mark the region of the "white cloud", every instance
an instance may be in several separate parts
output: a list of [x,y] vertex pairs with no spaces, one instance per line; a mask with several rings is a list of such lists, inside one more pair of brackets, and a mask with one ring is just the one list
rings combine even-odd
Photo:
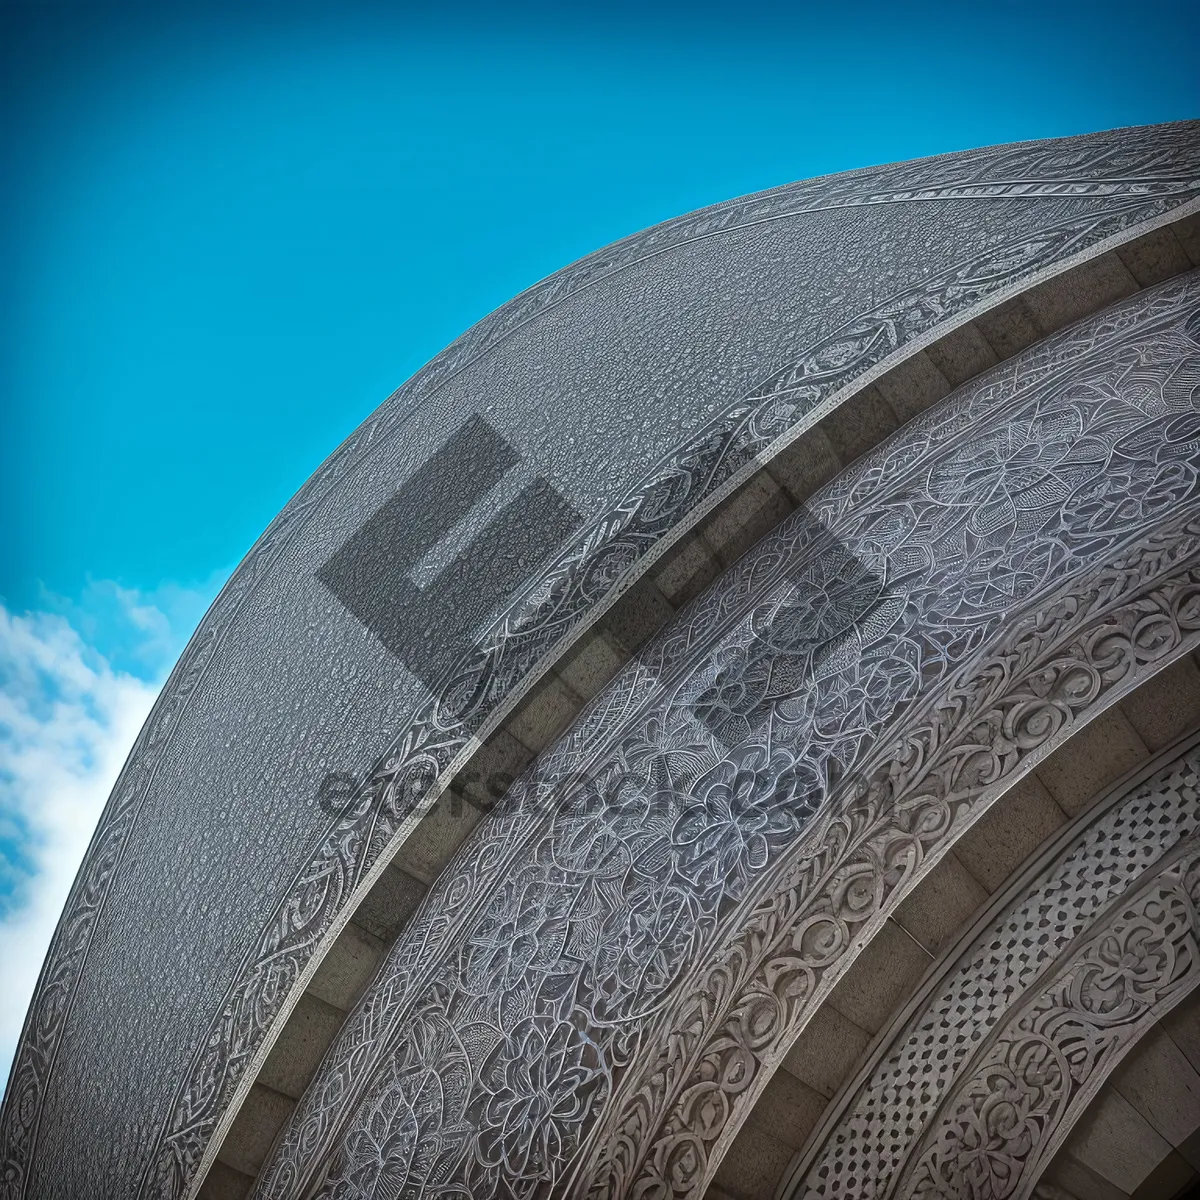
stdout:
[[173,660],[216,588],[217,578],[201,589],[167,589],[178,608],[169,614],[141,593],[109,584],[90,584],[81,604],[91,595],[106,599],[105,623],[111,625],[113,598],[123,612],[124,633],[114,658],[133,658],[146,669],[134,673],[116,665],[78,632],[90,628],[85,607],[55,604],[60,611],[14,615],[0,601],[0,976],[0,1081],[5,1081],[40,969],[64,903],[105,802]]

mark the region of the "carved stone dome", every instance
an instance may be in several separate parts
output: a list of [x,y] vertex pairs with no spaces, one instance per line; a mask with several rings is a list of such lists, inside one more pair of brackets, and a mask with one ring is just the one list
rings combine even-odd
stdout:
[[1172,1196],[1195,1180],[1200,1119],[1200,928],[1200,122],[971,151],[807,181],[696,212],[617,243],[547,279],[483,321],[405,384],[325,462],[262,536],[213,605],[151,713],[103,815],[54,939],[9,1080],[0,1128],[3,1197],[537,1198]]

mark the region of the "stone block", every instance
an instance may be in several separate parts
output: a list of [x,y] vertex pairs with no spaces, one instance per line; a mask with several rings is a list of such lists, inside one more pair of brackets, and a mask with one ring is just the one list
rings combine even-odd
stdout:
[[1189,998],[1160,1019],[1159,1024],[1185,1056],[1192,1067],[1200,1073],[1200,993],[1193,993]]
[[842,464],[823,425],[819,423],[795,439],[766,465],[772,476],[784,489],[795,504],[801,504],[837,475],[842,468]]
[[1176,1147],[1176,1151],[1191,1167],[1195,1171],[1200,1172],[1200,1130],[1198,1130]]
[[1067,817],[1035,774],[1029,774],[1001,796],[981,818],[956,843],[954,853],[970,873],[989,892],[995,892],[1023,862],[1066,822]]
[[353,922],[381,941],[385,948],[393,941],[427,892],[427,884],[393,864],[386,868],[353,914]]
[[397,853],[394,861],[402,870],[430,885],[458,848],[484,815],[476,805],[467,802],[455,791],[447,790],[438,799],[412,831]]
[[617,673],[627,658],[612,641],[596,628],[587,630],[556,667],[556,672],[577,695],[586,700],[598,693]]
[[453,782],[452,789],[479,811],[488,811],[534,759],[534,752],[502,727],[493,731]]
[[[908,421],[953,391],[950,381],[936,365],[927,351],[920,351],[895,367],[876,382],[875,386],[891,408],[901,423]],[[988,349],[991,359],[995,362],[995,355]],[[979,341],[986,347],[981,336]]]
[[1150,752],[1159,750],[1200,724],[1200,669],[1189,655],[1149,679],[1123,700],[1118,705]]
[[213,1164],[198,1193],[198,1200],[242,1200],[249,1195],[255,1181],[253,1177],[242,1173],[225,1163],[219,1160]]
[[[1042,1177],[1043,1182],[1062,1189],[1070,1197],[1076,1197],[1080,1200],[1130,1200],[1129,1194],[1096,1173],[1066,1151],[1059,1151]],[[1052,1195],[1045,1200],[1061,1200]],[[1042,1200],[1041,1196],[1035,1191],[1036,1200]]]
[[988,897],[988,892],[953,854],[948,854],[917,886],[898,907],[893,919],[923,946],[934,957],[954,941]]
[[914,988],[931,961],[929,953],[895,922],[889,919],[861,952],[846,974],[834,988],[827,1002],[852,1022],[873,1035],[890,1020],[897,1006]]
[[256,1083],[252,1086],[221,1147],[219,1159],[235,1170],[252,1177],[256,1176],[280,1131],[296,1107],[294,1099]]
[[818,1008],[783,1060],[783,1068],[825,1097],[831,1098],[849,1077],[870,1042],[871,1035],[826,1002]]
[[777,1070],[764,1089],[749,1119],[764,1127],[766,1131],[795,1150],[800,1149],[825,1110],[826,1097],[785,1070]]
[[1200,213],[1194,213],[1172,224],[1172,230],[1193,267],[1200,267]]
[[1000,361],[998,356],[977,325],[971,321],[944,336],[926,348],[925,353],[932,364],[953,388],[967,381],[976,377]]
[[1038,341],[1042,336],[1039,327],[1027,307],[1022,296],[1016,296],[994,308],[975,317],[973,322],[1000,360],[1005,360]]
[[1146,1177],[1133,1194],[1132,1200],[1186,1200],[1184,1190],[1197,1179],[1196,1173],[1183,1157],[1177,1152],[1173,1151]]
[[1158,1133],[1173,1146],[1179,1146],[1200,1127],[1200,1075],[1165,1030],[1157,1026],[1146,1033],[1129,1056],[1110,1077],[1110,1084],[1144,1116]]
[[1115,252],[1141,287],[1148,287],[1190,270],[1192,265],[1175,234],[1169,226],[1154,230],[1118,248]]
[[534,684],[530,692],[504,720],[504,729],[535,754],[549,745],[571,722],[583,706],[583,699],[554,673],[547,673]]
[[301,998],[286,1022],[260,1073],[258,1083],[274,1091],[298,1100],[314,1074],[321,1060],[343,1023],[346,1013],[306,992]]
[[1107,710],[1076,733],[1036,768],[1036,774],[1059,805],[1070,816],[1074,816],[1092,802],[1106,788],[1148,756],[1146,747],[1118,706]]
[[727,568],[793,511],[794,505],[783,489],[767,471],[760,471],[720,505],[700,523],[699,532],[718,563]]
[[1131,1194],[1172,1151],[1171,1147],[1132,1106],[1116,1091],[1105,1087],[1078,1123],[1068,1139],[1069,1152],[1103,1178]]
[[701,593],[720,573],[721,568],[715,556],[702,537],[694,531],[685,536],[653,565],[649,573],[650,578],[674,608],[681,608]]
[[383,957],[386,947],[383,941],[352,921],[347,924],[322,961],[308,987],[307,991],[321,1000],[343,1011],[349,1011],[374,973]]
[[848,465],[884,440],[899,427],[900,422],[889,404],[874,386],[868,386],[847,400],[820,422],[820,427],[827,435],[836,455],[844,465]]
[[794,1153],[791,1147],[754,1123],[748,1122],[743,1125],[716,1171],[713,1182],[736,1200],[773,1200],[778,1182],[790,1163]]
[[1138,283],[1115,253],[1109,251],[1040,284],[1025,295],[1026,306],[1043,335],[1048,335],[1137,292]]
[[666,624],[675,611],[673,607],[651,579],[643,577],[608,610],[598,623],[600,630],[628,655],[632,655]]

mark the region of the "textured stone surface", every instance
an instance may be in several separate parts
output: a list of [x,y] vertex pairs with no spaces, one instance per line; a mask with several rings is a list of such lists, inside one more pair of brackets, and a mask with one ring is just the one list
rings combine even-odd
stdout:
[[570,722],[581,706],[581,698],[562,680],[553,675],[544,679],[532,695],[518,705],[505,721],[505,728],[525,746],[536,752],[551,742]]
[[[906,422],[950,393],[953,385],[937,366],[928,352],[922,350],[877,381],[876,388],[900,422]],[[953,360],[961,381],[978,375],[996,360],[994,353],[988,354],[986,344],[975,329],[969,325],[963,330],[957,331],[941,349],[942,361]],[[976,340],[971,341],[969,331],[974,332]]]
[[1036,343],[1042,335],[1037,322],[1022,296],[1016,296],[995,308],[980,314],[974,319],[974,323],[999,358],[1006,359]]
[[1114,251],[1094,259],[1066,275],[1040,284],[1025,297],[1025,305],[1041,331],[1047,332],[1061,328],[1066,324],[1130,296],[1138,290],[1138,283]]
[[1179,240],[1170,228],[1161,228],[1152,231],[1124,245],[1116,252],[1131,274],[1142,287],[1151,286],[1190,268],[1191,264]]
[[1154,689],[1143,689],[1123,702],[1119,708],[1147,749],[1154,751],[1164,747],[1200,722],[1200,671],[1193,658],[1188,657],[1166,669]]
[[[715,499],[772,444],[909,342],[1104,240],[1134,233],[1196,194],[1194,132],[1186,126],[1055,143],[980,151],[801,184],[674,221],[566,269],[481,323],[387,402],[314,476],[235,573],[165,690],[104,815],[37,999],[3,1122],[4,1177],[32,1195],[179,1194],[199,1166],[213,1131],[327,933],[360,900],[373,864],[396,851],[395,831],[476,735],[488,736],[498,706],[698,505]],[[619,641],[633,650],[671,615],[670,604],[648,592],[642,626],[632,610]],[[331,811],[322,790],[330,773],[358,781],[348,804]],[[469,429],[487,462],[445,459]],[[838,427],[850,447],[867,423],[856,419]],[[531,512],[557,513],[553,538]],[[496,476],[485,504],[472,489]],[[448,638],[438,613],[464,626]],[[698,303],[685,329],[677,314]]]
[[[539,1186],[553,1192],[558,1172],[583,1171],[595,1196],[658,1188],[656,1171],[693,1171],[685,1187],[703,1188],[718,1164],[704,1155],[749,1112],[748,1075],[765,1083],[803,1020],[866,941],[845,979],[857,988],[843,1011],[878,1029],[930,956],[888,916],[943,842],[1035,752],[1059,739],[1199,638],[1190,612],[1198,480],[1185,441],[1164,430],[1188,429],[1195,281],[1188,277],[1063,333],[930,409],[795,512],[645,647],[508,795],[437,881],[437,894],[405,935],[338,1040],[261,1185],[264,1196],[315,1186],[326,1196],[388,1168],[378,1138],[391,1128],[387,1115],[450,1071],[457,1082],[397,1137],[463,1191],[488,1195],[535,1171]],[[515,1098],[550,1091],[561,1118],[525,1125]],[[380,1065],[351,1080],[361,1097],[347,1126],[343,1066],[365,1058]],[[494,1114],[469,1152],[453,1131],[481,1105]],[[610,1099],[606,1063],[638,1046]],[[1156,630],[1152,657],[1130,647],[1148,627]],[[828,857],[812,868],[808,821]],[[559,805],[531,807],[526,801],[558,788]],[[691,1097],[705,1096],[699,1134]],[[553,1085],[538,1064],[557,1063]]]
[[391,942],[423,898],[427,889],[425,882],[409,874],[393,864],[389,865],[355,911],[354,920],[369,934],[386,943]]
[[825,1098],[817,1091],[785,1070],[775,1073],[765,1088],[761,1100],[762,1126],[766,1132],[788,1145],[795,1151],[801,1147],[821,1116],[825,1106]]
[[585,699],[590,698],[610,681],[626,660],[626,655],[598,630],[590,630],[576,646],[572,647],[558,664],[557,673],[575,694]]
[[1034,773],[1021,780],[994,805],[956,844],[955,853],[959,860],[988,891],[994,891],[1050,836],[1067,821],[1066,815]]
[[1171,1154],[1172,1148],[1118,1092],[1107,1090],[1076,1129],[1070,1143],[1071,1154],[1104,1178],[1130,1194]]
[[729,566],[789,514],[793,506],[783,490],[768,473],[760,473],[746,486],[738,491],[716,510],[704,527],[703,538],[721,566]]
[[205,1180],[200,1195],[202,1200],[243,1200],[251,1191],[254,1181],[252,1176],[237,1171],[223,1162],[217,1161]]
[[[1063,1188],[1069,1196],[1078,1197],[1078,1200],[1129,1200],[1129,1194],[1095,1172],[1069,1153],[1062,1153],[1056,1159],[1051,1168],[1044,1177],[1045,1182]],[[1050,1195],[1046,1200],[1064,1200],[1059,1196]]]
[[942,377],[952,386],[957,386],[976,376],[997,363],[1000,359],[975,322],[968,322],[927,348],[926,355]]
[[898,906],[894,920],[934,957],[957,937],[987,898],[988,893],[954,854],[949,854],[922,880],[921,885]]
[[876,387],[870,386],[852,397],[822,422],[822,426],[836,455],[844,462],[851,462],[879,443],[898,427],[900,420]]
[[830,996],[829,1004],[853,1023],[873,1034],[887,1022],[900,998],[910,993],[932,960],[930,954],[909,934],[894,922],[886,922],[864,949]]
[[306,992],[300,999],[291,1017],[284,1027],[259,1076],[259,1082],[266,1087],[295,1099],[299,1098],[342,1022],[342,1011]]
[[718,1170],[715,1182],[736,1200],[768,1200],[772,1196],[775,1182],[786,1167],[794,1152],[791,1146],[760,1128],[747,1125],[740,1133]]
[[796,504],[801,504],[837,474],[842,464],[824,427],[818,424],[803,437],[793,442],[768,464],[768,469]]
[[479,823],[482,815],[479,809],[453,790],[442,794],[402,847],[395,861],[397,866],[416,878],[428,883],[435,879],[471,830]]
[[1147,748],[1121,710],[1117,708],[1103,713],[1090,725],[1037,768],[1037,776],[1067,815],[1075,815],[1106,786],[1112,784],[1145,757]]
[[[386,943],[354,922],[350,922],[338,937],[331,949],[322,961],[308,987],[308,993],[336,1008],[347,1011],[352,1007],[381,961]],[[395,911],[402,911],[406,905],[402,902]]]
[[831,1097],[847,1078],[869,1043],[871,1034],[828,1004],[819,1008],[783,1060],[783,1067],[827,1098]]
[[1200,1128],[1200,1075],[1164,1030],[1154,1029],[1146,1034],[1131,1057],[1111,1076],[1111,1086],[1131,1104],[1172,1147],[1177,1147]]
[[271,1148],[272,1144],[295,1107],[295,1100],[256,1083],[250,1091],[234,1124],[222,1147],[222,1157],[227,1164],[240,1173],[255,1176]]

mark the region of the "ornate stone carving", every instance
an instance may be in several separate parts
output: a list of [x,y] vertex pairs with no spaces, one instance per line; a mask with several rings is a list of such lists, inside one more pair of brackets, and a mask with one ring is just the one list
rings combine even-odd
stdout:
[[[857,316],[733,404],[667,456],[614,508],[595,521],[529,586],[464,655],[442,690],[415,716],[305,867],[260,937],[253,961],[235,983],[177,1097],[147,1194],[173,1196],[191,1172],[212,1128],[276,1011],[350,894],[408,814],[458,763],[471,735],[487,732],[500,702],[514,699],[561,642],[590,613],[634,580],[640,560],[713,503],[780,437],[828,412],[833,397],[878,363],[949,318],[969,311],[1018,280],[1165,208],[1172,184],[1140,178],[1130,195],[1099,220],[1065,216],[1030,235],[1010,235],[976,258],[930,276],[924,284]],[[1072,163],[1073,185],[1026,182],[1056,160],[1041,153],[1007,158],[1004,170],[989,166],[986,181],[939,180],[931,159],[927,185],[890,192],[891,202],[986,195],[1078,194],[1077,187],[1113,190],[1114,146],[1097,144],[1087,161]],[[653,253],[685,236],[706,236],[749,217],[771,220],[798,205],[887,203],[890,196],[874,179],[867,193],[838,185],[833,196],[768,194],[747,209],[717,210],[650,238]],[[1174,181],[1182,175],[1200,189],[1200,172],[1157,150],[1153,170]],[[503,334],[498,326],[484,337],[467,336],[478,353]],[[622,247],[621,265],[648,251],[645,241]],[[510,321],[529,317],[516,302]],[[1001,177],[1020,164],[1020,181]],[[587,270],[562,288],[582,286]],[[430,380],[446,369],[435,359]],[[549,303],[553,290],[530,304]]]
[[[0,1127],[0,1191],[16,1197],[25,1193],[49,1080],[108,893],[174,733],[251,592],[284,560],[314,511],[339,490],[375,449],[457,375],[562,301],[655,255],[719,233],[824,209],[966,200],[1036,199],[1049,213],[1035,236],[1009,231],[973,260],[930,278],[929,286],[897,297],[848,320],[843,328],[722,412],[692,440],[673,451],[516,600],[462,664],[441,694],[401,724],[396,740],[356,803],[326,830],[308,859],[295,863],[289,885],[211,1018],[158,1132],[143,1127],[128,1139],[130,1170],[138,1173],[146,1146],[163,1146],[143,1186],[148,1193],[177,1196],[186,1190],[213,1131],[308,962],[405,816],[497,711],[595,605],[628,581],[638,562],[796,421],[813,419],[838,389],[935,326],[1037,272],[1190,200],[1199,188],[1193,127],[1161,129],[1132,148],[1127,134],[975,152],[803,183],[694,214],[628,239],[553,276],[486,319],[420,372],[333,454],[275,521],[224,589],[166,686],[107,807],[56,934],[14,1065]],[[1105,212],[1082,217],[1073,206],[1078,197],[1104,197]],[[102,1181],[110,1193],[128,1190],[129,1179],[113,1176]],[[762,844],[756,842],[748,861],[758,863]]]
[[[390,1137],[389,1112],[416,1113],[393,1153],[426,1164],[406,1181],[412,1193],[533,1195],[539,1187],[616,1196],[699,1194],[717,1156],[809,1007],[847,964],[856,939],[878,924],[932,854],[1061,730],[1194,642],[1200,629],[1195,410],[1190,398],[1200,368],[1193,320],[1200,281],[1191,279],[1124,305],[1042,345],[927,414],[820,494],[809,515],[786,522],[630,665],[452,863],[326,1062],[260,1187],[259,1195],[371,1194],[385,1166],[367,1131]],[[558,1158],[549,1163],[515,1128],[503,1156],[480,1148],[495,1135],[487,1115],[530,1101],[515,1054],[517,1027],[543,1038],[572,1028],[571,1098],[542,1097]],[[841,544],[886,585],[848,640],[820,641],[827,561]],[[435,1029],[453,1030],[472,1083],[421,1108],[406,1085]],[[727,709],[719,741],[696,713],[707,705]]]
[[1197,984],[1197,903],[1200,899],[1200,848],[1192,838],[1185,854],[1143,886],[1088,943],[1083,951],[1015,1013],[948,1101],[941,1119],[928,1137],[929,1144],[895,1193],[903,1196],[1028,1197],[1039,1172],[1105,1076],[1157,1015]]
[[[1000,1088],[984,1108],[963,1101],[997,1062],[995,1046],[1009,1046],[1013,1063],[1043,1062],[1043,1046],[1013,1038],[1031,1011],[1043,1012],[1047,996],[1063,997],[1062,988],[1097,997],[1094,955],[1110,960],[1122,938],[1144,946],[1123,914],[1144,907],[1144,884],[1179,870],[1179,845],[1193,858],[1200,819],[1200,739],[1194,738],[1132,784],[1079,818],[1046,849],[1034,877],[1017,878],[992,904],[968,948],[947,955],[938,978],[928,985],[917,1012],[879,1050],[869,1076],[843,1104],[788,1193],[800,1197],[924,1195],[931,1178],[939,1181],[932,1194],[987,1196],[987,1186],[967,1180],[977,1170],[992,1181],[994,1195],[1008,1197],[1033,1186],[1056,1124],[1068,1110],[1065,1101],[1087,1089],[1101,1060],[1109,1066],[1146,1008],[1137,1003],[1109,1022],[1109,1035],[1075,1041],[1077,1021],[1037,1018],[1058,1042],[1050,1063],[1066,1054],[1071,1063],[1066,1088],[1046,1112]],[[1143,990],[1133,954],[1124,968],[1108,973],[1103,1005],[1112,1017],[1129,987]],[[990,1122],[999,1126],[969,1152],[962,1138],[976,1135]],[[904,1165],[918,1155],[922,1138],[931,1147],[915,1170]],[[975,1133],[963,1134],[960,1117]],[[1021,1121],[1007,1120],[1020,1107]]]

